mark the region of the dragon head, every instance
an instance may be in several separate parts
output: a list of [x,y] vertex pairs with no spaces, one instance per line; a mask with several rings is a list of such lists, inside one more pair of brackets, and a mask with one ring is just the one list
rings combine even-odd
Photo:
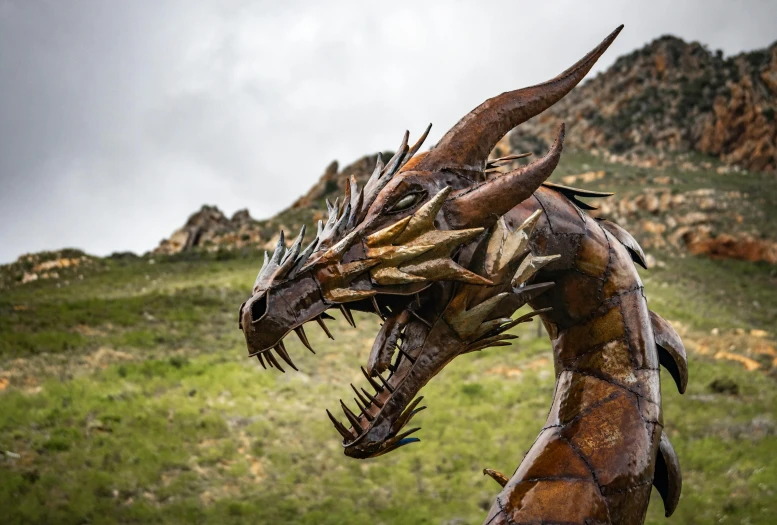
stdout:
[[324,322],[331,308],[339,309],[347,321],[353,325],[351,310],[373,312],[384,320],[363,370],[370,389],[354,389],[357,411],[340,402],[347,424],[328,414],[343,440],[346,455],[357,458],[375,457],[418,439],[410,436],[418,428],[406,429],[411,418],[422,409],[418,392],[456,356],[491,346],[502,346],[515,337],[505,331],[540,312],[536,311],[512,320],[513,313],[553,283],[531,283],[537,271],[555,257],[535,257],[529,249],[529,237],[541,213],[532,214],[522,225],[508,227],[503,215],[527,198],[547,179],[559,161],[564,133],[563,124],[548,154],[532,163],[502,174],[495,168],[519,156],[488,161],[491,150],[508,131],[551,106],[578,84],[620,31],[620,27],[580,61],[550,82],[493,97],[465,116],[427,154],[418,152],[430,128],[410,147],[406,132],[396,154],[384,165],[380,158],[371,177],[361,189],[352,178],[342,201],[330,203],[327,223],[319,222],[317,236],[303,249],[304,227],[292,245],[286,249],[282,233],[272,257],[267,255],[253,287],[253,295],[240,307],[239,320],[251,356],[256,356],[263,366],[296,368],[282,341],[293,331],[312,352],[303,325],[315,321],[330,335]]

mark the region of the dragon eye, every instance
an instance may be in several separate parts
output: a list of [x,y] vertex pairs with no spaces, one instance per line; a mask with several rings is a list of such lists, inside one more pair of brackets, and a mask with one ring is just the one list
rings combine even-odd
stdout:
[[392,212],[396,212],[408,209],[414,205],[419,201],[421,194],[419,193],[412,193],[403,197],[397,202],[393,205],[390,211]]

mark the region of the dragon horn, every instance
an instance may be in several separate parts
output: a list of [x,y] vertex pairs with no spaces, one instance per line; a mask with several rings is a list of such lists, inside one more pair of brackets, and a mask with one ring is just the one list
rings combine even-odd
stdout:
[[462,190],[453,195],[445,202],[443,210],[449,226],[454,229],[463,229],[477,227],[490,227],[501,216],[532,195],[554,170],[560,158],[564,135],[564,124],[559,127],[557,139],[545,156],[533,163],[493,178],[475,187]]
[[449,130],[417,166],[418,170],[438,171],[445,168],[458,168],[482,172],[490,152],[501,138],[513,128],[544,111],[562,98],[578,84],[615,39],[623,27],[621,25],[577,63],[550,81],[534,86],[504,93],[486,101],[468,114]]

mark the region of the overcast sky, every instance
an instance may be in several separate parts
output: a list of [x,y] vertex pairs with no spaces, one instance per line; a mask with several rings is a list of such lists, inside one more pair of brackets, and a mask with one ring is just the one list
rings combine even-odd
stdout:
[[304,192],[334,158],[344,165],[367,153],[395,148],[406,128],[413,139],[432,121],[431,145],[462,115],[491,95],[548,79],[572,64],[620,23],[627,26],[594,71],[608,67],[617,57],[667,32],[731,54],[765,46],[777,39],[777,0],[651,0],[479,1],[351,2],[143,0],[0,0],[0,264],[25,252],[74,246],[99,255],[126,250],[147,252],[203,204],[214,204],[229,214],[246,206],[256,219],[271,216]]

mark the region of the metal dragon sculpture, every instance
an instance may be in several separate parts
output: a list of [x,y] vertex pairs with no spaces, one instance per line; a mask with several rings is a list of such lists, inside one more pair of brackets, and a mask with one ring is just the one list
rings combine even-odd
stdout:
[[[610,196],[545,182],[559,161],[564,133],[563,123],[548,154],[532,163],[504,173],[499,168],[519,156],[488,160],[491,150],[508,131],[554,104],[578,84],[619,33],[621,26],[579,62],[549,82],[495,96],[466,115],[427,153],[417,153],[428,131],[410,148],[407,132],[396,154],[385,165],[380,161],[363,189],[352,179],[342,202],[328,203],[329,219],[318,227],[316,238],[303,249],[304,229],[289,249],[281,236],[274,254],[266,259],[253,287],[253,295],[240,307],[239,320],[250,353],[266,367],[295,367],[283,341],[293,330],[312,352],[302,325],[315,321],[332,338],[325,324],[328,309],[336,308],[353,325],[352,310],[376,313],[384,321],[362,371],[371,389],[354,389],[357,411],[340,402],[347,424],[327,413],[343,440],[345,455],[360,459],[376,457],[418,440],[408,422],[421,410],[419,390],[456,357],[485,348],[510,345],[509,328],[539,315],[552,341],[556,375],[555,395],[544,427],[512,477],[485,469],[502,486],[485,523],[635,524],[644,520],[652,484],[660,491],[668,517],[678,504],[681,482],[678,460],[663,430],[659,365],[668,369],[682,393],[688,380],[684,346],[670,324],[649,310],[635,263],[645,266],[643,251],[629,233],[610,221],[591,219],[583,210],[594,208],[576,198]],[[514,319],[514,312],[527,303],[534,310]]]

